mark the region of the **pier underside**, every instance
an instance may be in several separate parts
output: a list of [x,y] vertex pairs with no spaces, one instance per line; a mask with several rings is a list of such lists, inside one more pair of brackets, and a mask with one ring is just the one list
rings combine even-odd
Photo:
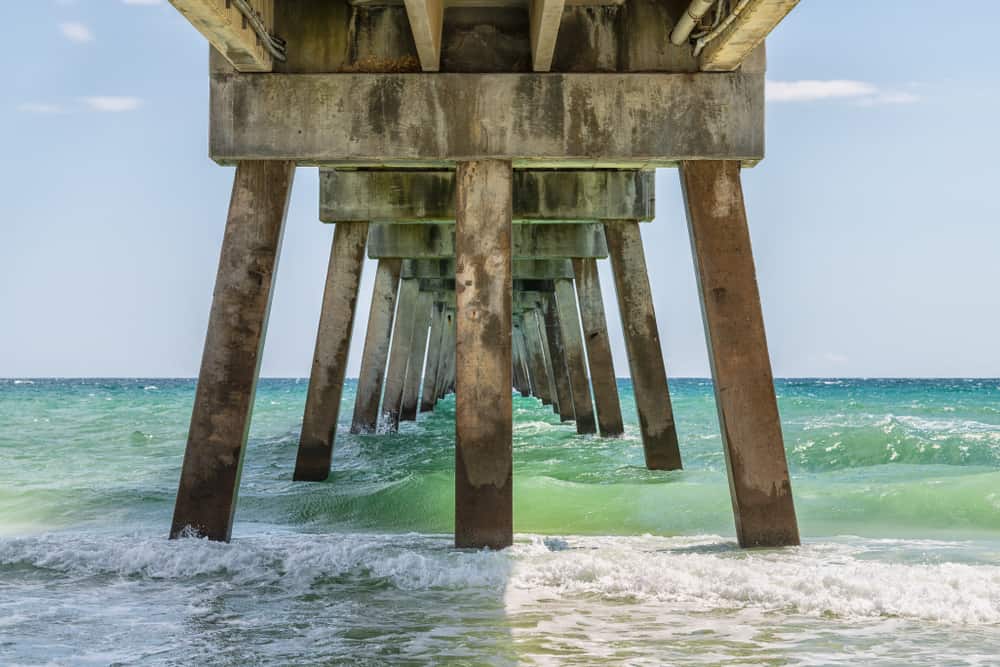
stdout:
[[610,260],[625,339],[646,463],[650,470],[680,470],[683,438],[676,428],[640,226],[655,218],[654,167],[680,167],[739,540],[744,547],[799,543],[739,174],[764,158],[764,37],[796,3],[788,0],[722,1],[682,39],[687,2],[670,0],[444,2],[440,0],[296,0],[277,1],[171,0],[214,45],[210,65],[210,156],[238,167],[172,532],[229,539],[288,195],[295,166],[320,166],[319,219],[335,226],[294,479],[320,482],[329,476],[365,253],[377,263],[351,428],[354,434],[391,433],[455,393],[455,545],[503,548],[513,540],[512,389],[535,398],[582,434],[612,439],[625,432],[597,263]]

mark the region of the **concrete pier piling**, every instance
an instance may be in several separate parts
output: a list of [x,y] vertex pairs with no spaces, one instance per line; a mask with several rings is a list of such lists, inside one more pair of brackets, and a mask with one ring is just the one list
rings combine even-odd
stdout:
[[202,362],[171,528],[171,539],[190,534],[220,541],[230,540],[239,483],[271,301],[272,290],[295,168],[291,161],[243,161],[237,167],[219,263]]
[[401,271],[401,259],[387,258],[379,260],[376,273],[360,372],[357,386],[356,399],[351,431],[356,434],[376,432],[380,401],[385,375],[385,370],[394,318]]
[[633,221],[617,221],[605,224],[605,228],[632,380],[634,396],[639,419],[646,464],[648,469],[673,470],[682,468],[681,458],[657,323],[638,223]]
[[559,414],[558,399],[558,391],[556,383],[557,378],[552,360],[544,303],[540,299],[536,304],[536,308],[531,311],[537,326],[538,341],[544,367],[550,404],[555,414]]
[[572,281],[568,279],[555,279],[554,284],[554,296],[559,315],[560,330],[569,380],[577,433],[582,434],[591,434],[597,431],[590,389],[590,385],[577,305],[577,300]]
[[459,162],[456,178],[456,290],[457,312],[456,347],[456,477],[455,544],[460,547],[501,548],[511,545],[513,539],[512,466],[511,324],[512,320],[512,168],[510,162],[498,160]]
[[608,333],[602,293],[596,260],[589,258],[579,258],[573,260],[580,314],[596,408],[599,430],[602,437],[614,437],[623,434],[624,429],[616,378]]
[[529,364],[533,381],[532,385],[535,396],[545,405],[550,405],[552,401],[550,384],[551,380],[546,365],[539,325],[538,309],[533,308],[523,312],[522,319]]
[[523,328],[523,321],[520,314],[515,314],[513,321],[512,343],[513,347],[514,367],[515,387],[523,397],[530,397],[532,393],[532,387],[534,383],[527,361],[526,345]]
[[400,282],[398,302],[386,376],[379,426],[379,431],[398,432],[408,362],[413,339],[416,312],[419,295],[419,280],[414,278],[403,278]]
[[683,162],[680,172],[703,311],[717,405],[727,465],[738,540],[743,547],[798,545],[799,536],[768,350],[740,178],[740,165],[732,161]]
[[442,303],[433,301],[433,307],[425,365],[425,369],[420,401],[420,413],[433,411],[437,398],[435,390],[438,375],[439,362],[441,355],[442,338],[444,330],[444,308]]
[[297,481],[323,481],[329,474],[349,351],[354,323],[359,286],[362,274],[368,227],[367,222],[343,222],[336,225],[332,246],[303,420],[303,424],[293,479]]
[[442,399],[451,393],[454,381],[455,363],[455,344],[456,340],[455,319],[455,307],[448,307],[445,311],[444,323],[445,329],[443,337],[442,353],[439,362],[439,366],[437,394],[438,400]]
[[573,402],[558,311],[553,293],[546,293],[542,301],[545,327],[545,334],[548,348],[556,399],[553,403],[553,411],[560,416],[561,421],[573,421],[575,417],[575,407]]
[[419,399],[431,317],[432,294],[428,292],[420,292],[415,309],[412,338],[400,413],[400,421],[415,421],[417,417]]

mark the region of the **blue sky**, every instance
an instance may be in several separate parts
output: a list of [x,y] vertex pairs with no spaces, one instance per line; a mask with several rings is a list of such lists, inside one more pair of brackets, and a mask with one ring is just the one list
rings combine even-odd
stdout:
[[[772,358],[778,376],[1000,376],[1000,132],[1000,57],[994,44],[1000,6],[986,0],[967,3],[961,14],[943,14],[941,3],[921,0],[804,0],[769,41],[768,159],[743,176]],[[166,3],[153,0],[39,0],[8,7],[8,63],[0,106],[2,240],[0,250],[0,376],[195,376],[199,364],[232,176],[207,158],[207,48],[201,37]],[[301,168],[296,183],[279,269],[262,372],[271,376],[305,376],[309,370],[332,229],[317,222],[317,174]],[[707,376],[708,362],[676,172],[658,173],[657,220],[643,229],[668,372],[676,376]],[[603,274],[618,375],[628,375],[610,275]],[[366,306],[360,308],[349,374],[357,375]],[[367,266],[361,302],[367,304],[374,266]]]

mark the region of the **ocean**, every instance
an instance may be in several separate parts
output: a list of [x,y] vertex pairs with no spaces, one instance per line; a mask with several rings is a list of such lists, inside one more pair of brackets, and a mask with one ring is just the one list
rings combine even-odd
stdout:
[[534,399],[514,397],[515,547],[501,553],[452,549],[454,398],[390,435],[349,435],[355,384],[345,388],[332,475],[324,484],[291,482],[307,381],[267,379],[259,383],[232,544],[166,540],[195,389],[194,380],[0,380],[0,665],[300,665],[349,664],[562,665],[1000,665],[1000,380],[779,380],[777,390],[803,543],[800,548],[743,551],[737,548],[711,382],[681,378],[670,383],[685,471],[645,471],[630,383],[619,381],[627,433],[621,440],[582,436]]

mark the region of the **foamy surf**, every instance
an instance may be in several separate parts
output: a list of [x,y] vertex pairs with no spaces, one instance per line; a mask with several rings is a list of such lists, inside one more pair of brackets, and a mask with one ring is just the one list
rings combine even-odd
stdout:
[[[981,625],[1000,624],[1000,565],[983,562],[897,562],[881,541],[815,542],[796,549],[744,552],[722,537],[550,537],[521,535],[513,549],[502,553],[451,550],[448,536],[347,534],[343,535],[264,535],[243,537],[228,545],[193,538],[168,542],[160,536],[104,536],[59,533],[32,537],[0,539],[0,569],[31,567],[71,578],[107,576],[181,581],[207,578],[243,586],[280,586],[285,592],[308,591],[326,578],[351,576],[408,591],[439,589],[506,593],[519,605],[553,596],[623,604],[657,602],[677,611],[701,612],[746,609],[844,619],[901,618],[949,624]],[[927,542],[893,541],[894,548],[907,555],[929,549]]]
[[0,645],[0,665],[345,664],[519,664],[890,665],[995,664],[1000,651],[1000,422],[995,381],[779,381],[780,403],[804,547],[746,553],[735,548],[724,462],[710,382],[680,379],[670,385],[686,469],[667,473],[645,470],[630,385],[620,382],[627,434],[619,439],[582,438],[537,401],[514,397],[515,546],[504,553],[455,551],[451,546],[454,493],[454,403],[451,399],[394,434],[351,435],[353,383],[346,384],[331,478],[320,485],[291,482],[307,382],[262,380],[245,461],[233,544],[165,540],[196,383],[151,378],[129,380],[37,380],[26,386],[0,380]]

